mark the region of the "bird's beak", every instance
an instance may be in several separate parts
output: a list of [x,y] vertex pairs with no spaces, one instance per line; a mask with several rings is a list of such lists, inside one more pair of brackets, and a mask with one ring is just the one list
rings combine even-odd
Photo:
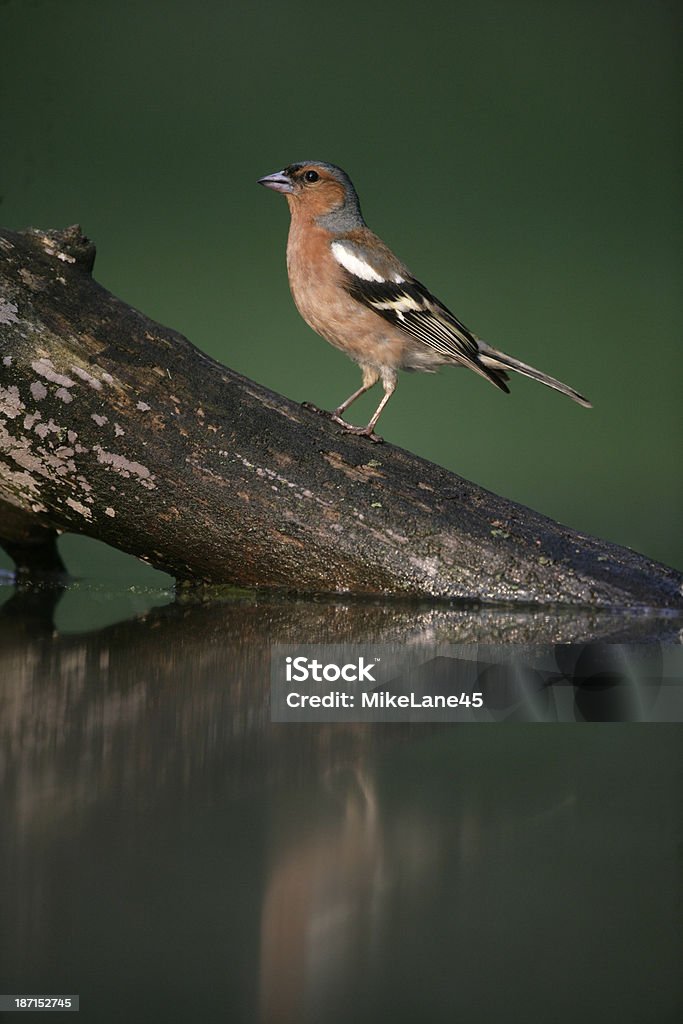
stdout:
[[258,179],[258,183],[272,190],[283,193],[289,193],[293,192],[293,186],[291,180],[283,171],[279,171]]

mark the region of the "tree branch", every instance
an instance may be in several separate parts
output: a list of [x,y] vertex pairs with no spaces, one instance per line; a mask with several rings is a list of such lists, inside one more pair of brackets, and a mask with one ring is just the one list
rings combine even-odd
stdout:
[[178,578],[297,590],[416,595],[481,601],[680,607],[682,575],[631,551],[576,532],[391,445],[377,447],[213,361],[181,335],[150,320],[92,281],[94,248],[76,227],[59,232],[0,233],[0,539],[25,568],[41,548],[47,565],[57,531],[85,533],[132,553]]

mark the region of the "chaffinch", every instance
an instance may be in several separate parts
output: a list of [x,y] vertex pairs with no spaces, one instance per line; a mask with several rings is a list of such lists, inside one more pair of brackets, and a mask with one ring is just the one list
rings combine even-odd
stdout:
[[[309,326],[334,346],[345,352],[362,369],[362,385],[329,415],[345,429],[380,441],[373,429],[395,389],[399,370],[432,372],[444,365],[467,366],[508,394],[508,370],[515,371],[563,393],[586,408],[592,404],[571,387],[494,348],[473,334],[422,284],[365,223],[354,186],[345,171],[326,162],[305,160],[259,179],[261,185],[286,195],[291,216],[287,253],[289,283],[296,306]],[[385,393],[366,427],[348,425],[342,416],[352,403],[381,379]]]

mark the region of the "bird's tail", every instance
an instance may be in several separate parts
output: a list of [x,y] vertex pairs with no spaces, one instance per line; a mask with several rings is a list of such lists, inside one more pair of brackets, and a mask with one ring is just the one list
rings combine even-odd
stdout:
[[507,370],[512,370],[539,382],[564,394],[582,406],[588,408],[592,407],[592,403],[571,387],[539,370],[524,363],[498,350],[479,339],[478,343],[480,349],[479,360],[485,367],[494,371]]

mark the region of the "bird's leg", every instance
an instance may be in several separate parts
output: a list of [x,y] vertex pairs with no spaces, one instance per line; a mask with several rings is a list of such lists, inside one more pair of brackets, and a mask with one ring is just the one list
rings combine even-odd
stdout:
[[343,403],[332,412],[332,418],[338,420],[342,418],[342,414],[349,408],[352,403],[369,390],[376,382],[376,380],[369,384],[364,384],[347,398]]
[[361,396],[373,387],[379,378],[380,373],[375,367],[367,366],[362,367],[363,378],[361,387],[353,393],[338,407],[332,412],[332,419],[346,428],[350,427],[342,418],[343,413]]
[[341,405],[331,412],[324,411],[311,403],[307,402],[302,403],[303,407],[318,414],[329,418],[347,428],[349,426],[342,418],[343,412],[357,399],[361,396],[373,386],[379,378],[380,372],[369,367],[363,367],[363,382],[362,386],[348,397]]
[[[396,387],[397,381],[397,375],[395,371],[386,368],[381,371],[371,366],[363,366],[363,382],[361,387],[354,392],[338,407],[331,413],[326,413],[310,403],[303,403],[304,407],[321,415],[327,416],[340,425],[347,432],[359,435],[366,436],[375,443],[381,443],[383,439],[374,433],[374,428],[383,410]],[[381,375],[384,391],[384,395],[370,421],[365,427],[360,427],[349,424],[343,418],[343,413],[360,397],[374,386]]]
[[[375,443],[381,443],[383,439],[374,433],[374,428],[378,421],[382,412],[392,395],[397,385],[397,376],[395,371],[387,371],[382,373],[382,380],[384,391],[383,397],[366,427],[356,427],[348,424],[340,418],[333,416],[336,422],[341,423],[347,431],[360,435],[366,436]],[[356,396],[352,396],[350,401],[360,393],[368,388],[364,388]]]

